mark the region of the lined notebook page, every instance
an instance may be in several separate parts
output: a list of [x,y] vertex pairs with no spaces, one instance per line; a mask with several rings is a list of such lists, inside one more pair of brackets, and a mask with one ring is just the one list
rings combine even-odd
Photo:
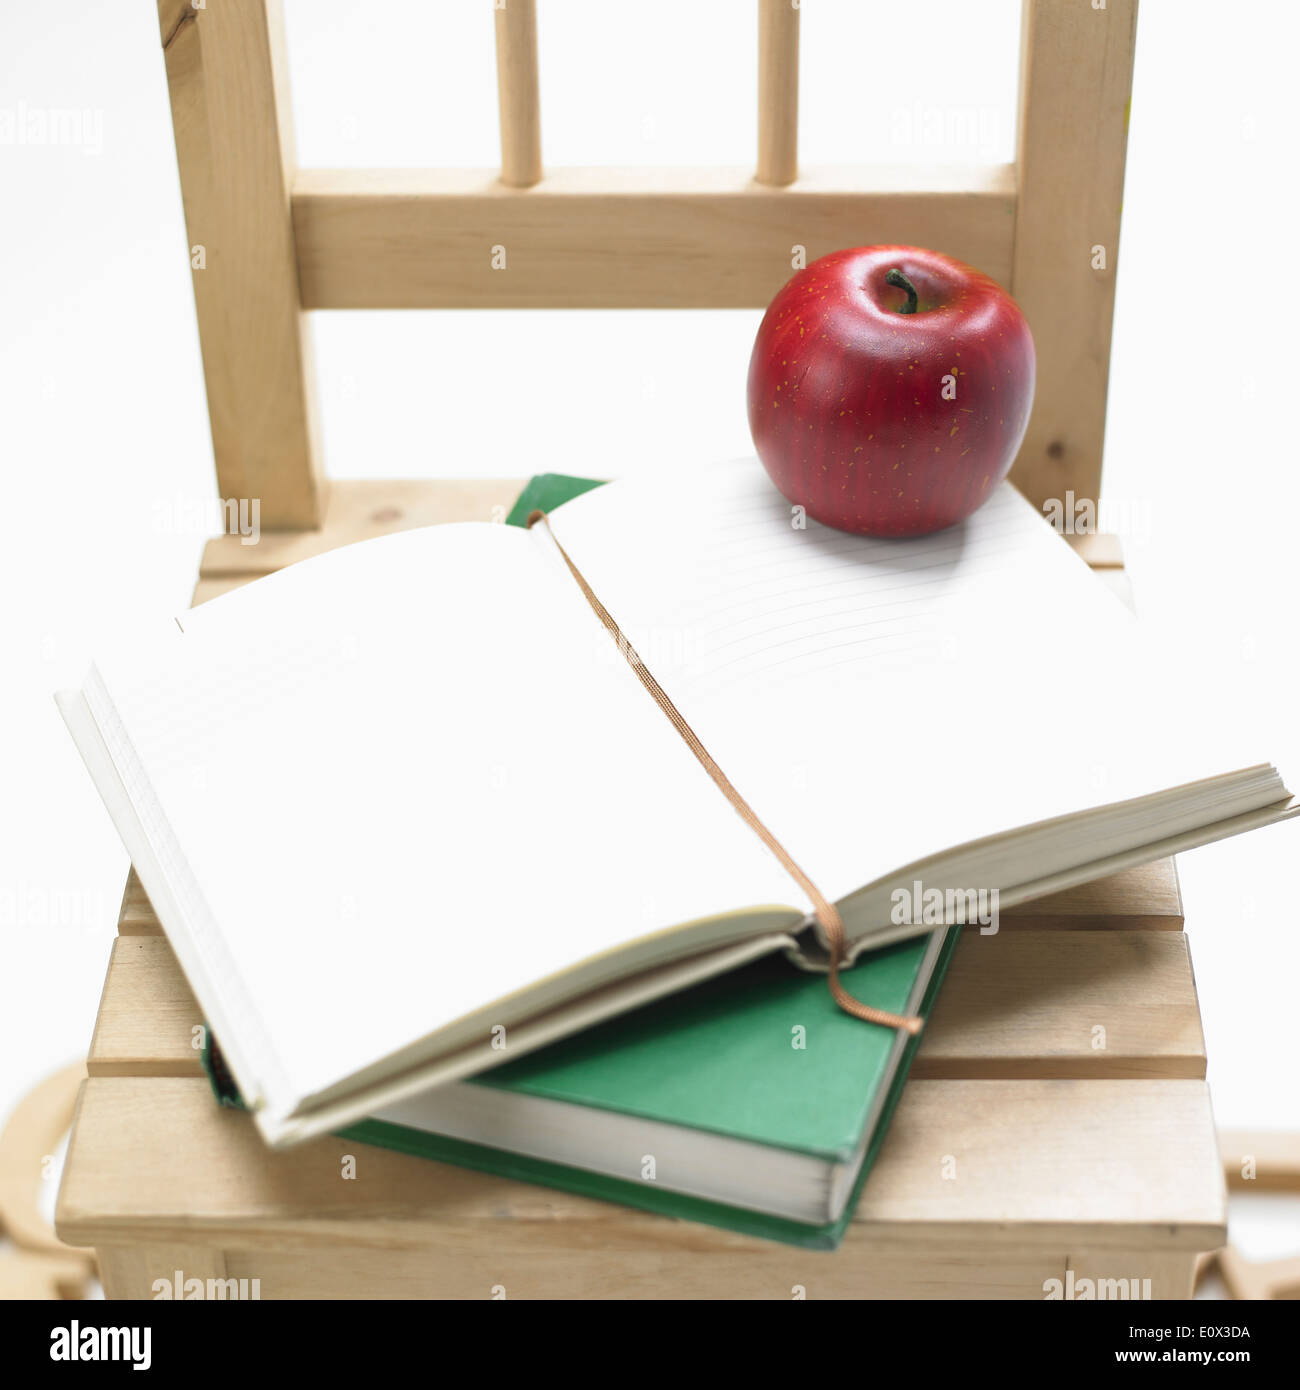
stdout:
[[720,797],[673,729],[644,706],[644,692],[625,663],[588,663],[594,621],[570,579],[553,575],[524,531],[486,524],[432,527],[334,551],[202,606],[136,646],[119,646],[97,664],[148,782],[186,858],[235,985],[265,1024],[274,1056],[299,1096],[328,1085],[463,1015],[588,957],[665,926],[759,902],[800,902],[786,876]]
[[604,486],[562,507],[552,517],[553,532],[722,768],[823,890],[835,898],[932,853],[1046,818],[1145,794],[1266,760],[1227,746],[1216,721],[1188,712],[1185,694],[1151,658],[1132,618],[1008,483],[961,526],[917,541],[877,541],[802,522],[752,458]]

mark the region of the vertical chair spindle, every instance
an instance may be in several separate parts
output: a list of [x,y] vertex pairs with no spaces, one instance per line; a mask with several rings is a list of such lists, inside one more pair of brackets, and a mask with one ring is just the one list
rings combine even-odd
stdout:
[[221,500],[257,502],[262,530],[312,530],[321,524],[327,501],[313,391],[311,342],[302,310],[290,193],[296,175],[281,0],[248,0],[197,7],[185,0],[158,0],[160,28],[170,95],[215,462]]
[[542,174],[539,89],[535,0],[500,0],[495,12],[497,62],[501,139],[501,181],[509,186],[526,187],[539,183]]
[[773,186],[789,185],[797,179],[799,14],[798,0],[759,0],[759,46],[758,147],[757,182]]
[[1011,479],[1036,506],[1072,491],[1078,499],[1099,499],[1116,275],[1138,0],[1112,0],[1104,7],[1060,5],[1053,0],[1024,0],[1017,161],[1018,191],[1011,290],[1029,321],[1038,354],[1034,409]]

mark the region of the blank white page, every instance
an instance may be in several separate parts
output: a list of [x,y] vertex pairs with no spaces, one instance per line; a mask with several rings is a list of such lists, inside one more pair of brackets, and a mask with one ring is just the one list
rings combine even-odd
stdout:
[[274,1075],[300,1096],[313,1093],[460,1017],[599,952],[672,924],[757,903],[800,903],[796,889],[730,808],[648,698],[579,594],[524,531],[497,525],[455,525],[415,531],[331,552],[195,609],[143,642],[112,652],[96,665],[197,883],[238,986],[263,1023]]
[[1194,693],[1161,670],[1129,614],[1008,483],[963,525],[917,540],[874,540],[799,521],[755,459],[684,469],[595,489],[554,512],[553,532],[722,768],[823,891],[835,899],[924,857],[990,834],[1259,763],[1257,750],[1228,747],[1224,720],[1194,706]]

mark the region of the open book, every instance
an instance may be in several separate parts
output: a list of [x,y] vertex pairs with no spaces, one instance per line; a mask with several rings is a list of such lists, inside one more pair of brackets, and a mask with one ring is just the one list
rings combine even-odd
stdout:
[[475,522],[410,531],[332,551],[119,640],[59,704],[242,1092],[267,1140],[282,1145],[385,1111],[430,1086],[467,1077],[615,1014],[775,951],[816,970],[827,955],[801,890],[720,792],[604,629],[557,550],[557,540],[726,775],[843,917],[852,952],[935,929],[918,898],[1010,904],[1295,813],[1286,787],[1229,713],[1205,707],[1152,656],[1131,617],[1009,484],[960,527],[917,541],[875,541],[805,524],[752,459],[604,486],[570,502],[532,530]]

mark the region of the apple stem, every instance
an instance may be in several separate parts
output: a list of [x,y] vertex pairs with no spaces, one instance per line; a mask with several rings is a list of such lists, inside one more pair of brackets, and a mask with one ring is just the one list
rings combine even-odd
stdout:
[[903,289],[907,292],[908,297],[906,302],[897,312],[904,314],[916,314],[918,304],[918,292],[912,283],[902,271],[896,268],[890,268],[885,277],[886,284]]

